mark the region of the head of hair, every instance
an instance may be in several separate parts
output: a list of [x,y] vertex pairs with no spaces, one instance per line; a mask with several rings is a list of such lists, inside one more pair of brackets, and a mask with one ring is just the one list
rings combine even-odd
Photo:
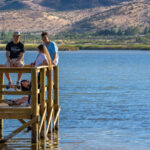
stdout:
[[21,83],[21,90],[24,91],[29,91],[30,89],[26,87],[23,86],[23,82],[26,82],[28,80],[22,80]]
[[48,61],[49,65],[47,66],[51,67],[52,66],[51,59],[50,55],[45,45],[42,44],[38,46],[38,50],[42,53],[44,53]]
[[41,35],[42,37],[46,35],[46,36],[50,37],[49,36],[48,32],[42,32]]

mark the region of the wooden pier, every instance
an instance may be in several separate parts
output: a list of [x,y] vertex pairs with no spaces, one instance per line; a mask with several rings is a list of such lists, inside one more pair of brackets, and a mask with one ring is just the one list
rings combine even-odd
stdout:
[[[50,68],[49,68],[45,66],[37,67],[32,67],[26,66],[21,68],[15,67],[9,68],[11,67],[3,67],[1,64],[0,69],[0,122],[0,143],[4,143],[5,142],[26,128],[31,127],[32,135],[32,142],[34,143],[38,143],[39,138],[43,138],[46,139],[49,132],[51,135],[54,131],[59,129],[59,115],[60,111],[59,100],[59,74],[58,67]],[[11,91],[5,90],[6,86],[5,84],[4,86],[4,74],[6,73],[27,73],[31,74],[31,84],[32,86],[31,91]],[[27,107],[21,106],[17,107],[13,106],[9,106],[3,102],[4,98],[4,95],[31,95],[31,105]],[[22,126],[13,131],[12,133],[7,136],[3,136],[3,119],[16,119],[21,122]],[[40,87],[38,90],[38,73],[40,73]],[[40,94],[40,104],[38,104],[38,94]],[[46,77],[47,79],[47,84],[46,81]],[[25,120],[29,120],[28,122]]]

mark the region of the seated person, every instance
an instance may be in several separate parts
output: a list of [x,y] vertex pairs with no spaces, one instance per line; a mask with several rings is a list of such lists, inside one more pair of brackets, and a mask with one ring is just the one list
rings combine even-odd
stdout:
[[[10,106],[15,105],[19,105],[24,104],[25,106],[29,106],[27,105],[31,104],[31,96],[24,96],[24,97],[13,100],[5,99],[5,102]],[[29,80],[22,80],[21,83],[21,90],[24,91],[30,91],[31,89],[31,84]]]
[[[21,36],[20,32],[14,32],[13,35],[13,40],[7,44],[6,49],[6,60],[7,60],[4,66],[7,67],[23,67],[24,65],[24,44],[20,42],[20,38]],[[13,85],[12,81],[10,77],[9,73],[7,73],[5,74],[9,82],[7,86],[7,89],[11,88]],[[23,73],[18,73],[17,86],[18,90],[20,87],[20,81],[22,74]]]
[[35,61],[33,62],[35,63],[31,63],[31,66],[36,66],[34,67],[43,66],[47,66],[52,67],[51,59],[48,51],[46,47],[47,46],[45,46],[42,44],[38,46],[38,54]]
[[[8,99],[5,99],[5,103],[6,103],[10,106],[16,105],[20,105],[24,104],[24,106],[29,106],[31,103],[31,95],[27,96],[26,96],[16,99],[12,100]],[[22,80],[21,83],[21,90],[24,91],[31,91],[31,84],[29,80]],[[40,103],[40,94],[38,94],[38,103]]]

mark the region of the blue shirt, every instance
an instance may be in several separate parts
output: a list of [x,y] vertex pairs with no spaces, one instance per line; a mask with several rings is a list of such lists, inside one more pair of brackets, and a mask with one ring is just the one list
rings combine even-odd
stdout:
[[54,65],[58,65],[58,58],[59,60],[58,52],[58,48],[55,42],[51,41],[50,42],[48,46],[47,47],[46,43],[43,43],[47,48],[49,52],[51,59],[52,61],[56,52],[57,55],[54,63],[56,64]]

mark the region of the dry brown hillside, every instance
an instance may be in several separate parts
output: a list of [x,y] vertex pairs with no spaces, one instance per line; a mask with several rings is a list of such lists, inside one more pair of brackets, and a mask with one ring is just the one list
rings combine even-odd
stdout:
[[30,0],[31,1],[25,1],[25,5],[29,7],[19,10],[0,11],[0,30],[4,30],[6,31],[13,30],[11,31],[18,30],[22,32],[39,32],[44,31],[42,30],[48,31],[52,34],[56,34],[63,31],[68,30],[80,32],[95,32],[100,29],[103,29],[113,27],[127,28],[129,26],[138,26],[142,28],[147,27],[145,26],[150,26],[150,2],[147,0],[135,0],[131,2],[125,2],[118,5],[112,6],[106,6],[108,7],[101,6],[93,8],[79,10],[63,11],[55,11],[51,9],[47,9],[46,7],[34,3]]

